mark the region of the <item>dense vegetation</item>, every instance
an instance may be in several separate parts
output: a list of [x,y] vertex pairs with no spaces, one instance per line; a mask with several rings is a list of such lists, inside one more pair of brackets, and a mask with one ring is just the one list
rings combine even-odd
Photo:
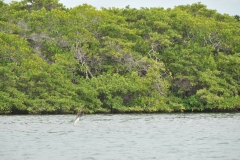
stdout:
[[48,113],[72,113],[84,106],[89,113],[166,112],[201,111],[237,111],[240,107],[240,29],[239,16],[231,16],[209,9],[204,5],[200,3],[178,6],[173,9],[155,8],[145,8],[137,9],[128,7],[122,8],[103,8],[99,10],[87,4],[80,5],[70,9],[65,7],[56,0],[24,0],[20,2],[14,2],[7,4],[0,0],[0,114],[19,113],[41,114]]

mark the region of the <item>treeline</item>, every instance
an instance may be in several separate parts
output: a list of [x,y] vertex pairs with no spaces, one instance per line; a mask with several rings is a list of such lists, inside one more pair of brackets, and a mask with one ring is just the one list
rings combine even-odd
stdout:
[[19,114],[23,113],[36,114],[52,114],[73,113],[80,108],[85,107],[87,113],[118,113],[141,112],[172,112],[195,111],[239,111],[240,103],[240,29],[239,16],[231,16],[209,9],[204,5],[200,3],[178,6],[172,9],[156,8],[146,8],[136,9],[128,6],[124,8],[103,8],[98,10],[92,6],[85,4],[68,9],[56,0],[24,0],[20,2],[14,2],[7,4],[0,0],[0,114]]

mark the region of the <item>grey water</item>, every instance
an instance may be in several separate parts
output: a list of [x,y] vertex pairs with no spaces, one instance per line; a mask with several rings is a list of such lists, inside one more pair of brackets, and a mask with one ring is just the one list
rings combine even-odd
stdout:
[[75,159],[82,160],[150,160],[154,159],[165,160],[197,160],[201,159],[232,160],[240,160],[240,113],[200,114],[192,114],[145,114],[89,115],[84,115],[80,120],[77,126],[73,126],[75,115],[42,115],[4,116],[0,116],[0,160],[27,160],[31,159],[38,160],[46,160],[44,159],[59,160]]

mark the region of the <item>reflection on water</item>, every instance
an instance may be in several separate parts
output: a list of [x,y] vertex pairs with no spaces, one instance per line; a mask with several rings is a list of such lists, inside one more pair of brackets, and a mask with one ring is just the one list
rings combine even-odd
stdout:
[[143,159],[164,159],[168,160],[181,159],[203,159],[230,160],[239,159],[240,155],[240,114],[231,114],[226,113],[222,114],[138,114],[116,115],[87,115],[83,116],[77,126],[72,126],[76,115],[59,115],[33,116],[29,115],[23,116],[0,116],[0,160],[43,159],[62,160],[71,159],[88,159],[92,160],[107,159],[134,159],[138,160]]

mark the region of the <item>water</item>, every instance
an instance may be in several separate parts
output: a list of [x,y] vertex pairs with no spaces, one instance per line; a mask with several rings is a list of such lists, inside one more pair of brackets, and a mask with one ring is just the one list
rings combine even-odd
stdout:
[[75,115],[57,115],[33,116],[29,115],[19,116],[0,116],[0,160],[23,160],[28,159],[41,160],[45,159],[58,160],[76,159],[85,160],[148,160],[156,159],[167,160],[196,160],[210,159],[223,160],[240,160],[240,114],[237,113],[233,114],[226,113],[222,114],[138,114],[116,115],[87,115],[83,116],[77,126],[73,126]]

